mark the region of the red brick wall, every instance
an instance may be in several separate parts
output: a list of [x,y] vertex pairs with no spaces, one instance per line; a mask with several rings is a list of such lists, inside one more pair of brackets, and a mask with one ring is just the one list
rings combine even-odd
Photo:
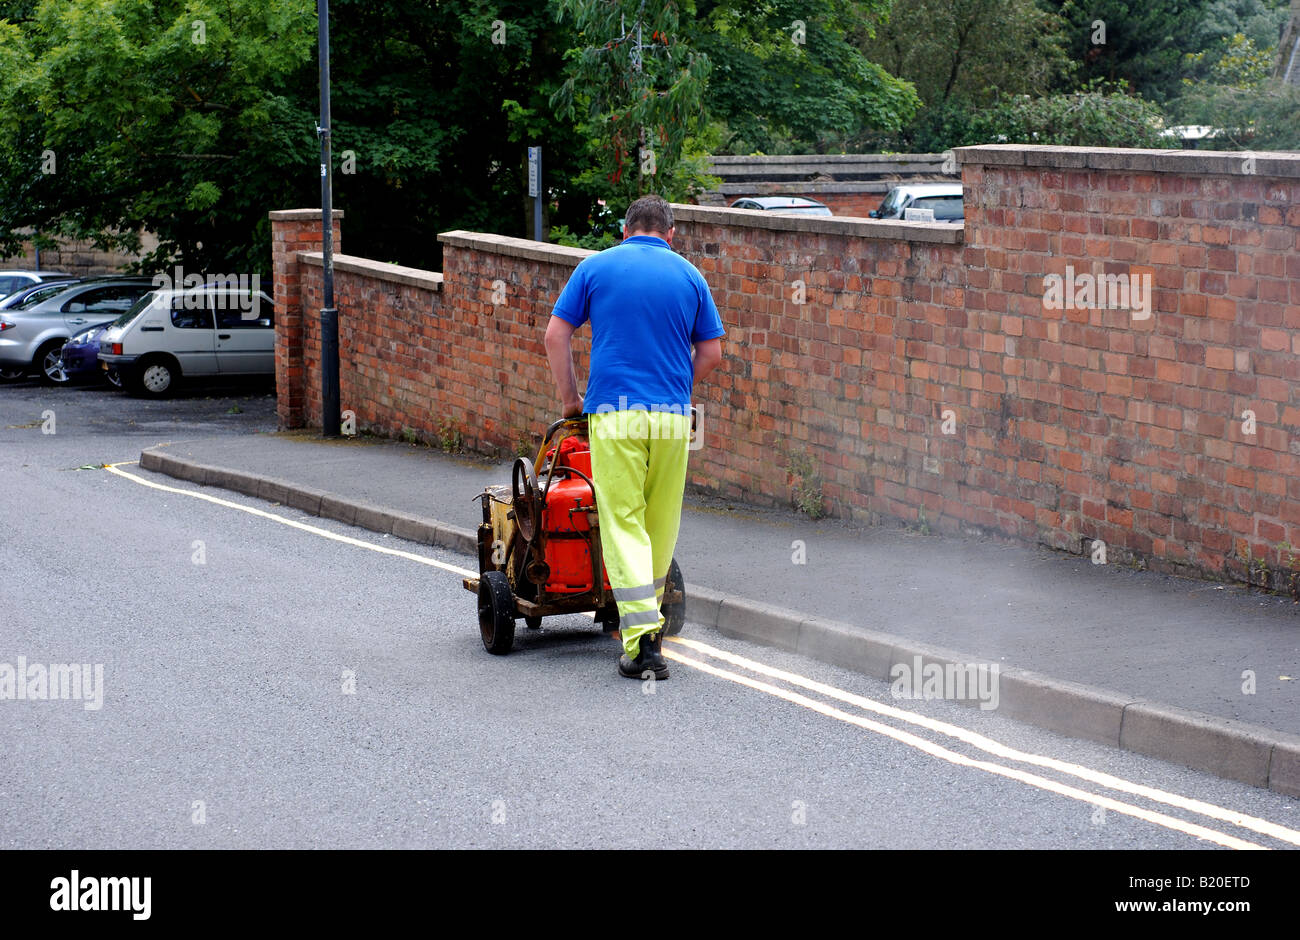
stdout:
[[[442,343],[446,335],[441,275],[344,255],[335,257],[335,303],[339,310],[340,404],[345,420],[351,411],[359,428],[398,438],[411,429],[427,440],[438,430],[448,431],[437,419],[442,404],[438,392],[448,384],[449,358]],[[320,427],[319,311],[323,303],[320,254],[309,255],[304,262],[311,274],[304,282],[304,377],[308,394],[304,423]]]
[[[276,376],[278,417],[282,427],[299,427],[305,422],[308,408],[314,403],[315,422],[319,425],[319,378],[309,387],[306,382],[304,352],[319,349],[319,330],[309,342],[303,327],[319,315],[319,299],[311,303],[304,301],[302,271],[298,256],[301,251],[320,251],[322,247],[322,227],[321,210],[300,209],[271,211],[273,296],[276,306]],[[333,245],[335,251],[342,251],[341,230],[342,210],[334,210],[332,215]]]
[[[845,519],[922,521],[933,530],[998,533],[1080,552],[1089,538],[1105,540],[1112,561],[1133,557],[1157,567],[1245,575],[1251,557],[1280,569],[1290,563],[1278,544],[1300,539],[1300,157],[1259,154],[1243,173],[1240,155],[985,146],[961,151],[966,197],[965,234],[956,226],[752,216],[701,207],[679,207],[675,248],[705,272],[728,328],[726,360],[702,393],[707,446],[692,456],[692,485],[751,502],[789,504],[796,463],[810,460],[830,512]],[[471,449],[508,454],[555,416],[557,405],[541,341],[550,306],[583,252],[493,236],[447,233],[443,294],[398,299],[381,275],[338,275],[345,408],[354,407],[362,424],[395,435],[408,426],[430,441],[454,425]],[[1044,304],[1044,277],[1076,273],[1150,275],[1155,288],[1150,317],[1141,321],[1126,309],[1052,309]],[[306,387],[281,384],[281,421],[319,415],[313,353],[299,354]],[[314,350],[313,324],[296,334],[282,313],[281,358],[291,364],[300,334]],[[313,311],[320,268],[302,264],[303,302]],[[492,303],[495,279],[504,281],[505,303]],[[1255,414],[1256,434],[1242,433],[1246,410]]]

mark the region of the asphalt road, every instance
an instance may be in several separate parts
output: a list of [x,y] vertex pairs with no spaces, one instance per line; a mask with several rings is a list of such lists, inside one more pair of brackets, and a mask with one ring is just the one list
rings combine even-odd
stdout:
[[0,777],[0,848],[379,847],[1190,848],[1247,843],[1281,849],[1300,843],[1300,801],[1098,745],[1066,739],[945,701],[897,702],[884,683],[687,625],[683,638],[703,645],[671,644],[673,678],[651,686],[616,676],[617,644],[579,617],[567,618],[521,638],[511,656],[491,657],[480,647],[471,597],[455,572],[473,560],[138,470],[76,469],[135,460],[143,446],[190,437],[246,434],[274,426],[273,401],[263,392],[153,403],[99,390],[0,387],[0,624],[0,662],[103,665],[102,707],[89,711],[81,701],[0,700],[6,771]]

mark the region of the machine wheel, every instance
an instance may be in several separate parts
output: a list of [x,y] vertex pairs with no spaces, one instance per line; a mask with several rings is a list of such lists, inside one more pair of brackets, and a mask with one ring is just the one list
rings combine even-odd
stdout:
[[24,367],[0,367],[0,382],[12,382],[20,380],[26,376],[28,370]]
[[674,636],[680,633],[685,623],[686,611],[684,580],[679,566],[674,557],[671,563],[665,583],[665,593],[672,590],[679,590],[682,595],[682,600],[670,604],[666,602],[661,606],[661,611],[665,618],[665,633],[669,636]]
[[111,387],[119,389],[123,388],[124,384],[120,372],[116,369],[110,369],[103,374],[106,381]]
[[531,543],[540,525],[541,508],[538,497],[538,478],[532,462],[528,457],[518,457],[512,467],[512,505],[516,526],[524,541]]
[[515,622],[514,599],[506,574],[499,571],[487,571],[480,576],[478,602],[479,627],[483,644],[488,653],[503,655],[510,651],[514,643]]

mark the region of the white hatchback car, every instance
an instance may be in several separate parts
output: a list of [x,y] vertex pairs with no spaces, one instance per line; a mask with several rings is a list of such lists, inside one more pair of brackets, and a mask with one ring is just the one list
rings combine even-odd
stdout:
[[117,369],[124,383],[157,398],[171,393],[183,377],[273,375],[275,371],[273,301],[265,292],[214,287],[157,290],[148,294],[107,328],[100,338],[99,360],[102,370]]

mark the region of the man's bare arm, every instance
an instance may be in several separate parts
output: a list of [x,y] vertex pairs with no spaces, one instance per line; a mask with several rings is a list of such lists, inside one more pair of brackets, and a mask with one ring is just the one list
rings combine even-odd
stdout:
[[553,315],[548,324],[544,341],[551,370],[562,404],[562,417],[572,417],[582,413],[583,401],[578,392],[571,348],[571,340],[576,328],[560,317]]
[[694,383],[699,384],[722,362],[721,338],[715,338],[694,343]]

